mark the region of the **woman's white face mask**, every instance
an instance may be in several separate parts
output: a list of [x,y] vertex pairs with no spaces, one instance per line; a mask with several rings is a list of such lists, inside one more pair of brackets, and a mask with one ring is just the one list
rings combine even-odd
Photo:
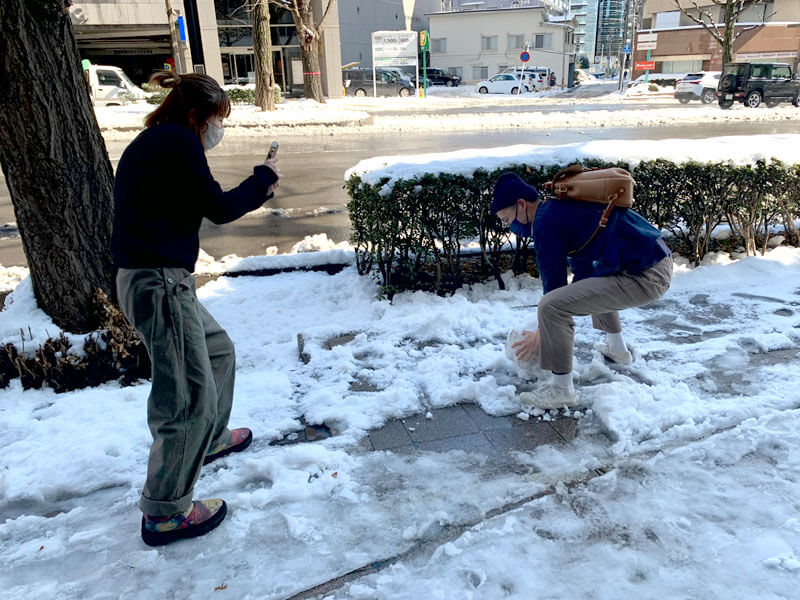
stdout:
[[207,123],[207,127],[201,136],[205,150],[209,150],[219,144],[224,135],[224,128],[222,124],[222,119],[214,118]]

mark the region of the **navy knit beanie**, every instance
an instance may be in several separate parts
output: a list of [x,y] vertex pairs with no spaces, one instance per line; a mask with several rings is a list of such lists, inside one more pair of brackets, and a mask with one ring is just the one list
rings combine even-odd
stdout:
[[496,214],[498,211],[513,205],[520,198],[530,202],[534,202],[538,200],[538,193],[536,189],[526,183],[517,175],[511,172],[505,172],[499,176],[495,184],[493,192],[493,198],[491,206],[491,211]]

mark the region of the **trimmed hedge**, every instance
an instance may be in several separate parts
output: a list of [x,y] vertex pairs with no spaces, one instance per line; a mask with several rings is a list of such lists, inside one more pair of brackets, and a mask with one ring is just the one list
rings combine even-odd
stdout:
[[[468,281],[494,277],[502,289],[501,265],[508,242],[514,243],[513,265],[515,273],[527,270],[528,242],[519,243],[490,211],[492,191],[495,180],[502,172],[511,171],[539,189],[566,165],[541,166],[514,165],[490,172],[478,168],[471,176],[444,174],[425,174],[416,178],[397,181],[388,189],[388,178],[373,184],[366,183],[357,175],[350,176],[345,186],[351,199],[348,203],[359,274],[375,273],[380,281],[383,294],[391,298],[397,292],[414,288],[449,294]],[[725,220],[748,254],[766,250],[770,226],[782,223],[788,243],[799,244],[794,221],[800,214],[800,165],[787,165],[777,160],[742,166],[729,163],[675,163],[660,159],[640,163],[632,172],[636,183],[634,208],[658,227],[673,233],[668,244],[697,264],[712,247],[712,230]],[[480,255],[466,258],[462,247],[464,242],[477,239]],[[629,167],[623,163],[588,160],[581,163],[587,167]]]
[[[233,88],[226,91],[229,99],[232,104],[255,104],[255,90],[250,88]],[[171,90],[160,89],[151,96],[147,98],[147,102],[151,104],[160,105],[164,100]],[[276,104],[282,102],[282,96],[280,87],[275,84],[274,91]]]

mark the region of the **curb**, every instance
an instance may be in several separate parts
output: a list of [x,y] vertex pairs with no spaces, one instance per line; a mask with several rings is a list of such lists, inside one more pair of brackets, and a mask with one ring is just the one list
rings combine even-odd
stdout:
[[[281,122],[277,123],[263,122],[265,123],[226,124],[226,130],[267,128],[274,129],[279,129],[283,128],[291,130],[309,127],[352,127],[374,125],[374,118],[370,116],[366,118],[343,121],[298,122],[294,123]],[[143,125],[125,125],[123,126],[100,126],[101,133],[106,132],[137,132],[143,130]]]

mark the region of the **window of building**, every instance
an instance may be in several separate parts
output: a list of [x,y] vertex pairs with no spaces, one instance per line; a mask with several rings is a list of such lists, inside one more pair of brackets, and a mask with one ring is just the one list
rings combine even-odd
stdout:
[[536,34],[534,48],[541,49],[552,48],[552,40],[553,34],[549,33],[544,34]]
[[667,12],[656,13],[656,23],[655,27],[658,29],[667,28],[675,28],[680,25],[681,13],[680,11],[671,11]]
[[447,53],[447,38],[431,38],[431,53]]
[[463,79],[463,67],[448,67],[447,71],[449,75],[456,76],[457,76],[462,79]]
[[488,78],[488,66],[472,66],[472,79],[477,80],[483,80]]
[[497,36],[481,36],[481,46],[482,50],[497,50]]
[[677,73],[685,73],[701,71],[703,70],[703,60],[686,60],[684,61],[665,61],[661,63],[662,67],[660,72],[666,74]]
[[508,49],[524,49],[524,35],[508,35]]

